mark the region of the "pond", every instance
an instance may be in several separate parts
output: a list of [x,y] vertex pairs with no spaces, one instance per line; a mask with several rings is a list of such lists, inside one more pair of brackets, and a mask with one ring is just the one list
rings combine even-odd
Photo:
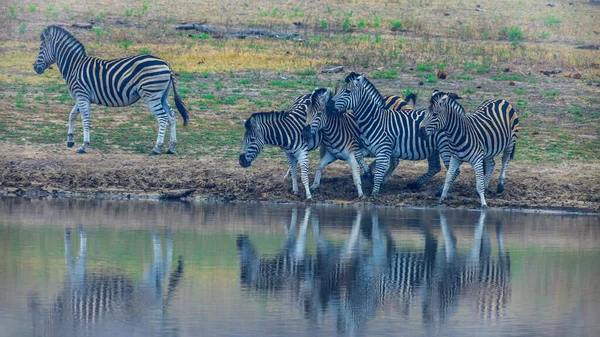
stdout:
[[406,336],[499,336],[600,336],[600,216],[532,213],[500,211],[436,210],[342,206],[190,203],[172,202],[6,198],[0,200],[0,336],[333,336],[401,335]]

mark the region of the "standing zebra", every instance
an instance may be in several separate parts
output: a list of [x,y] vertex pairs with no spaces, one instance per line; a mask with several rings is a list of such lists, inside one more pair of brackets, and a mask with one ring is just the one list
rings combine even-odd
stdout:
[[142,98],[152,113],[156,116],[159,126],[157,141],[152,153],[154,155],[160,154],[164,139],[167,123],[170,127],[170,146],[167,153],[174,154],[176,143],[176,125],[175,114],[168,104],[168,95],[172,85],[176,105],[186,125],[189,118],[187,110],[180,97],[172,71],[165,61],[150,55],[135,56],[112,60],[105,60],[87,56],[83,45],[67,31],[57,26],[49,26],[42,32],[40,50],[34,66],[36,73],[41,74],[55,62],[67,83],[69,92],[76,103],[70,114],[67,146],[71,148],[74,144],[73,136],[75,119],[81,112],[84,135],[83,144],[76,152],[85,153],[90,141],[90,103],[114,107],[129,106]]
[[405,111],[397,111],[385,109],[383,98],[371,82],[363,74],[346,83],[330,101],[327,108],[340,113],[352,110],[360,129],[361,140],[364,147],[376,157],[376,171],[373,189],[373,197],[377,196],[389,163],[392,162],[390,169],[395,167],[397,159],[414,160],[420,160],[427,159],[429,164],[428,171],[416,180],[408,184],[409,188],[416,188],[427,182],[430,178],[441,170],[440,152],[446,166],[450,159],[444,133],[437,133],[432,137],[421,139],[417,134],[419,125],[425,114],[425,109]]
[[362,185],[359,165],[365,172],[369,172],[369,166],[365,163],[362,152],[359,145],[359,130],[355,120],[348,114],[336,115],[324,113],[325,108],[332,94],[329,89],[319,88],[313,92],[311,103],[312,107],[309,111],[303,131],[303,137],[306,139],[312,139],[322,128],[320,150],[320,160],[315,175],[314,182],[310,188],[314,191],[320,184],[323,169],[332,162],[339,159],[347,161],[351,168],[353,180],[358,192],[358,196],[360,199],[363,195]]
[[467,116],[464,115],[464,108],[448,94],[434,90],[427,113],[420,125],[419,135],[423,137],[429,136],[441,130],[446,134],[449,149],[452,155],[446,179],[442,191],[441,200],[446,198],[453,182],[452,178],[462,162],[468,162],[472,165],[475,172],[477,191],[480,197],[482,207],[486,207],[485,192],[489,184],[495,165],[494,157],[503,152],[502,167],[497,189],[497,193],[503,193],[506,170],[509,160],[513,159],[518,130],[518,116],[511,104],[504,100],[486,100],[478,107],[474,113]]
[[[363,196],[359,165],[364,169],[366,177],[370,174],[371,168],[364,160],[364,153],[360,146],[360,134],[358,125],[354,117],[350,113],[340,114],[333,113],[324,108],[331,96],[331,92],[327,89],[319,89],[315,91],[322,103],[318,108],[310,109],[303,132],[305,138],[309,139],[315,134],[320,131],[322,135],[321,152],[321,158],[315,175],[315,179],[311,189],[314,191],[320,184],[321,175],[324,168],[332,162],[338,159],[347,161],[352,169],[353,179],[358,191],[359,198]],[[388,96],[384,98],[386,101],[386,106],[394,106],[399,109],[401,109],[411,102],[414,106],[415,94],[411,94],[404,99],[397,96]],[[382,182],[388,181],[387,180],[398,163],[392,163]]]
[[280,147],[285,153],[289,165],[288,174],[291,175],[293,193],[298,195],[297,168],[298,163],[300,167],[302,184],[304,184],[307,200],[313,198],[309,187],[308,168],[308,153],[320,145],[320,134],[316,134],[312,139],[305,140],[302,133],[308,111],[312,107],[311,100],[312,94],[297,97],[288,111],[272,112],[260,112],[252,114],[244,123],[246,131],[243,137],[243,144],[239,159],[240,166],[245,168],[250,166],[252,162],[259,154],[265,145],[275,145]]

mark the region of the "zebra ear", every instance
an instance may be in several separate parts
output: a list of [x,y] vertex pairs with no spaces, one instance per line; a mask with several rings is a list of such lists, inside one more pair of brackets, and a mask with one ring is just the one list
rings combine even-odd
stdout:
[[437,95],[435,94],[439,93],[439,90],[435,89],[433,89],[432,96]]
[[442,106],[445,106],[447,103],[449,98],[448,94],[444,94],[439,100],[439,104]]

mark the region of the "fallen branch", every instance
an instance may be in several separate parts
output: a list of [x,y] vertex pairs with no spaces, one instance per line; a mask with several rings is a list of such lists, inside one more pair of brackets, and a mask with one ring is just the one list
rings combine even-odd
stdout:
[[178,26],[174,28],[177,30],[194,30],[202,32],[207,34],[214,35],[220,37],[226,35],[236,38],[245,38],[248,36],[265,36],[282,39],[291,39],[302,40],[302,38],[299,34],[295,33],[283,33],[265,30],[256,29],[240,30],[233,31],[229,32],[224,30],[219,30],[208,27],[201,24],[191,24],[193,25],[188,25]]
[[339,66],[335,67],[322,70],[322,73],[335,73],[342,72],[344,70],[344,66]]

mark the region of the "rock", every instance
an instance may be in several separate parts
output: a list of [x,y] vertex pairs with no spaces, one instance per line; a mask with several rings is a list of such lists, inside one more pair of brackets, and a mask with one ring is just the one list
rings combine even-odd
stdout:
[[545,6],[551,7],[555,7],[556,5],[553,3],[549,3]]
[[344,66],[338,66],[334,67],[322,70],[322,73],[338,73],[343,71],[344,70]]
[[442,79],[446,79],[447,75],[445,72],[439,69],[437,71],[437,76],[438,78],[444,80]]
[[511,81],[509,83],[510,86],[515,86],[516,85],[515,82]]
[[421,81],[417,84],[420,85],[422,85],[420,86],[424,85],[424,82]]

